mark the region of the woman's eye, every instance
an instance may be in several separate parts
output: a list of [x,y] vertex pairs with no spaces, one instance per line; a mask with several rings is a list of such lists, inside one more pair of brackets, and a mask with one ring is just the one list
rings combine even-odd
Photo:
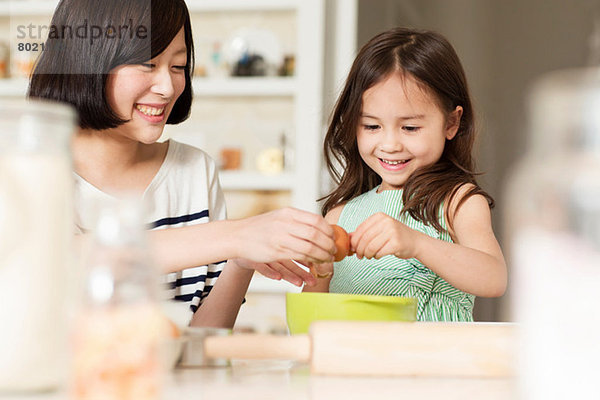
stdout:
[[155,64],[149,63],[141,63],[142,66],[147,68],[151,69],[155,67]]
[[174,68],[174,69],[182,71],[186,71],[185,70],[187,67],[187,65],[177,65],[172,67]]
[[367,124],[363,125],[363,127],[365,130],[375,130],[379,128],[379,125],[371,125]]
[[417,126],[405,126],[402,128],[406,131],[411,132],[416,132],[420,130],[421,128]]

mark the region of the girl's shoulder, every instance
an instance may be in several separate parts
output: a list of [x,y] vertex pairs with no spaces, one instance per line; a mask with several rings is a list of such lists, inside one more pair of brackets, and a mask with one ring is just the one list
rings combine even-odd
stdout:
[[445,201],[446,207],[445,214],[448,224],[448,228],[451,235],[454,235],[453,227],[459,212],[463,209],[479,214],[484,213],[489,214],[490,210],[488,200],[481,194],[477,192],[478,186],[472,183],[463,183],[454,190],[452,192]]
[[324,218],[328,223],[333,224],[337,224],[340,216],[343,210],[346,203],[346,202],[339,204],[327,212],[327,213]]

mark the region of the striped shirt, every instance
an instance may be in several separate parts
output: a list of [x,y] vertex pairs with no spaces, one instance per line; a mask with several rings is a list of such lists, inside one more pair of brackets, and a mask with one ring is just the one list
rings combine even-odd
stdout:
[[[416,259],[401,259],[389,254],[378,260],[372,259],[359,259],[355,256],[347,257],[341,261],[334,263],[334,274],[330,283],[329,291],[336,293],[370,294],[411,297],[418,299],[417,321],[473,321],[472,313],[475,296],[455,288]],[[337,224],[351,233],[366,219],[375,213],[382,212],[399,220],[411,228],[446,242],[453,242],[447,231],[440,233],[434,228],[414,219],[406,213],[399,217],[403,207],[402,190],[387,190],[377,193],[379,186],[345,203]],[[442,209],[439,216],[441,225],[447,227]]]
[[[143,194],[143,200],[147,208],[147,221],[150,228],[154,230],[195,225],[226,218],[226,208],[217,173],[215,162],[203,151],[185,144],[170,140],[168,150],[164,161],[159,170]],[[165,297],[181,301],[189,310],[190,318],[210,292],[225,265],[225,261],[218,263],[198,266],[164,276],[165,290]],[[79,233],[89,231],[93,225],[93,214],[90,209],[98,198],[108,202],[115,198],[103,192],[75,173],[75,216],[76,228]]]

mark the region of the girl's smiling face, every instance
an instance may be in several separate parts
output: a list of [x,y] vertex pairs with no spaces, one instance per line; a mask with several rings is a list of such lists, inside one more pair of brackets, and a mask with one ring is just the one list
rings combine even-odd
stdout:
[[364,92],[362,98],[362,109],[357,132],[357,144],[362,160],[382,178],[381,190],[401,189],[413,172],[419,168],[432,165],[440,159],[445,145],[445,141],[453,138],[457,131],[462,113],[460,105],[448,115],[441,110],[432,94],[421,85],[409,74],[394,72]]
[[107,81],[107,98],[110,106],[119,117],[129,121],[113,130],[125,137],[147,144],[156,142],[162,134],[165,124],[176,101],[185,89],[186,80],[184,69],[187,63],[187,54],[183,27],[163,52],[156,57],[144,64],[132,65],[121,65],[112,70]]

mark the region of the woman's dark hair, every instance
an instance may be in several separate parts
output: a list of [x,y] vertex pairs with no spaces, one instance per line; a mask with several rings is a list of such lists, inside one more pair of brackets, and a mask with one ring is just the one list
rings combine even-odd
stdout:
[[39,60],[36,65],[30,81],[28,96],[32,98],[43,98],[71,104],[77,109],[79,116],[79,126],[83,129],[101,130],[116,127],[128,121],[120,118],[108,104],[106,94],[106,84],[110,71],[120,65],[142,63],[162,54],[183,26],[187,51],[187,62],[185,70],[186,82],[185,89],[176,102],[166,124],[176,124],[188,119],[192,101],[191,75],[193,68],[194,52],[190,16],[184,0],[61,0],[53,16],[49,31],[49,35]]
[[[452,140],[446,140],[444,151],[439,160],[433,165],[417,170],[404,184],[403,199],[404,206],[402,213],[408,212],[412,217],[441,231],[442,227],[438,220],[439,210],[443,203],[452,199],[462,185],[469,183],[473,185],[459,201],[457,208],[469,197],[475,194],[482,194],[493,208],[493,198],[480,188],[475,180],[474,163],[471,154],[476,132],[473,111],[465,75],[459,59],[450,43],[441,35],[435,32],[401,28],[395,28],[375,36],[360,50],[353,64],[343,90],[334,109],[324,142],[324,154],[327,167],[338,188],[324,198],[323,215],[334,207],[374,188],[381,183],[381,178],[363,162],[358,151],[356,135],[362,109],[362,96],[364,92],[391,74],[397,72],[412,77],[432,94],[446,116],[460,106],[464,109],[457,133]],[[337,169],[340,164],[343,171]]]

